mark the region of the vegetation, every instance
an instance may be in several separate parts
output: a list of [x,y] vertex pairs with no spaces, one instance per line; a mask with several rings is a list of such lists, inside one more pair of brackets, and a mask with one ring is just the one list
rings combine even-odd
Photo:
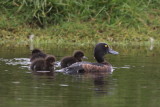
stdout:
[[35,43],[46,43],[50,42],[58,44],[82,44],[90,44],[101,41],[108,41],[114,43],[129,43],[127,42],[138,43],[148,41],[153,37],[156,41],[160,40],[160,0],[2,0],[0,3],[1,7],[0,8],[0,38],[1,36],[0,44],[13,43],[28,45],[29,41],[28,37],[31,33],[35,35]]

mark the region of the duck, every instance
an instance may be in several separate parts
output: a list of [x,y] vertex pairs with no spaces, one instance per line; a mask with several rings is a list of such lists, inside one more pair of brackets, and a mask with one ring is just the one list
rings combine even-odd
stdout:
[[62,69],[63,68],[64,68],[69,66],[73,64],[74,63],[83,61],[81,60],[84,59],[88,59],[86,58],[88,57],[84,56],[84,52],[80,50],[76,50],[75,52],[74,50],[73,56],[67,56],[63,58],[62,59],[60,64]]
[[70,66],[60,70],[58,71],[63,72],[69,74],[85,73],[100,72],[111,72],[113,71],[112,66],[111,64],[104,59],[104,56],[107,54],[115,54],[115,55],[119,54],[118,52],[113,50],[114,49],[111,49],[107,43],[98,43],[95,45],[94,52],[94,57],[97,62],[94,63],[90,62],[86,62],[84,61],[75,63],[71,65]]
[[51,55],[49,55],[45,58],[38,58],[31,62],[30,69],[33,71],[38,72],[42,71],[53,72],[54,70],[54,64],[56,60],[55,56]]
[[31,56],[30,61],[31,62],[37,59],[37,58],[40,59],[38,58],[43,58],[47,57],[47,54],[46,54],[39,49],[33,49],[32,52]]

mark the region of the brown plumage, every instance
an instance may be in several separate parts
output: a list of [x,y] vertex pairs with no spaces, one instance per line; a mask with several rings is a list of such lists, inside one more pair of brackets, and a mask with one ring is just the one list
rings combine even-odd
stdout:
[[49,55],[45,58],[38,58],[31,62],[31,66],[30,67],[32,71],[54,71],[54,67],[55,57],[51,55]]
[[76,51],[73,53],[73,56],[67,56],[63,58],[62,57],[61,64],[61,68],[64,68],[69,66],[73,64],[73,63],[80,62],[81,62],[83,58],[87,58],[83,55],[85,54],[81,51],[80,50]]
[[101,72],[110,71],[112,69],[110,65],[108,65],[104,64],[103,66],[99,66],[90,64],[82,64],[82,69],[83,67],[84,71],[89,72]]
[[44,58],[48,56],[39,49],[34,49],[33,48],[32,53],[30,60],[31,62],[39,58]]

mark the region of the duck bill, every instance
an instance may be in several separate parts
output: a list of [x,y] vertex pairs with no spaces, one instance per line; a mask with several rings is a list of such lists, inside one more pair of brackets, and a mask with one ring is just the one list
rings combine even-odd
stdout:
[[54,65],[54,62],[49,63],[52,65]]
[[85,56],[81,57],[84,59],[89,59]]
[[108,50],[109,54],[115,54],[116,55],[120,53],[116,51],[115,51],[110,48],[109,47],[109,52]]

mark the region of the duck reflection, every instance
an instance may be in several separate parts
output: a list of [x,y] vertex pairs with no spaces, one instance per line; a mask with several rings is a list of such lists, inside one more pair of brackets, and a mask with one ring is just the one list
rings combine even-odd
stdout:
[[109,82],[111,82],[109,78],[111,74],[112,73],[104,72],[97,72],[93,73],[85,73],[81,75],[84,76],[85,79],[89,78],[87,79],[92,79],[94,87],[92,88],[95,92],[96,94],[102,96],[100,95],[104,96],[102,95],[107,95],[109,93],[109,89],[111,89],[110,85],[111,83]]
[[94,89],[97,94],[101,95],[108,94],[109,82],[106,80],[105,79],[106,76],[101,76],[103,75],[99,76],[96,76],[93,80],[93,84],[94,82],[95,89]]

